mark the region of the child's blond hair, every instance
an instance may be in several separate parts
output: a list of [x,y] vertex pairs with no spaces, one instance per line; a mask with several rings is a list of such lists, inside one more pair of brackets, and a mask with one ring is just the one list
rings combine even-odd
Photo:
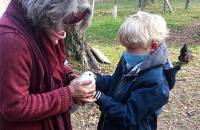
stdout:
[[138,13],[127,18],[123,24],[121,26],[119,30],[119,39],[121,43],[123,46],[127,46],[131,44],[141,44],[144,46],[149,46],[152,40],[155,41],[157,41],[159,43],[165,39],[168,35],[168,31],[166,23],[163,17],[159,15],[153,14],[151,14],[144,12],[139,11]]

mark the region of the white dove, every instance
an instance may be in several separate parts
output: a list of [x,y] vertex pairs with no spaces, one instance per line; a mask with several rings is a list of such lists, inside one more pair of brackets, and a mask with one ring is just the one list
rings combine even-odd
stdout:
[[[85,87],[89,87],[88,88],[93,86],[94,85],[96,81],[96,77],[94,73],[90,71],[87,71],[83,73],[82,74],[72,81],[72,82],[77,81],[91,80],[93,82],[88,85],[83,86]],[[72,106],[71,111],[72,113],[78,110],[79,106],[80,105],[73,103],[75,102],[72,102]]]

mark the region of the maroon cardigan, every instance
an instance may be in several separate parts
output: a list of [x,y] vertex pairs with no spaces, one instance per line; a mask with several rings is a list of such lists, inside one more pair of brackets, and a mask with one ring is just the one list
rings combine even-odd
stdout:
[[71,107],[71,94],[69,88],[65,84],[65,80],[68,74],[73,72],[71,68],[64,68],[65,52],[63,41],[59,41],[59,45],[54,46],[44,32],[31,26],[30,22],[25,17],[24,12],[19,3],[15,0],[13,0],[9,5],[7,10],[3,17],[0,20],[0,130],[71,130],[70,114],[69,111]]

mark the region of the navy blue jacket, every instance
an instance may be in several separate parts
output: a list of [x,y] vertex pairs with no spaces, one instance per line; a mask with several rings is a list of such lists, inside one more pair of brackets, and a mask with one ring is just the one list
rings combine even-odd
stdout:
[[166,75],[165,70],[171,70],[168,63],[167,59],[168,55],[166,45],[162,44],[158,50],[145,59],[145,61],[140,65],[131,70],[131,71],[126,68],[125,61],[122,56],[117,68],[112,76],[108,75],[103,75],[97,74],[97,78],[96,82],[97,90],[101,91],[102,93],[100,97],[96,102],[99,108],[102,113],[99,122],[98,126],[98,130],[155,130],[157,127],[157,118],[161,111],[163,105],[167,104],[169,97],[169,85],[174,85],[175,81],[174,74],[175,70]]

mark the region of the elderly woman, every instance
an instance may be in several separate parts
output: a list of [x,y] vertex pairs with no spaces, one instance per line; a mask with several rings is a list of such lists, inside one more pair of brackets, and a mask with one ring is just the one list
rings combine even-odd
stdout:
[[89,90],[83,86],[91,83],[91,81],[73,82],[69,82],[77,76],[69,66],[64,66],[65,57],[66,59],[64,44],[64,39],[70,26],[79,23],[87,24],[88,17],[91,13],[87,1],[75,0],[12,0],[5,13],[0,20],[0,88],[0,129],[3,130],[71,130],[70,114],[69,111],[71,107],[72,98],[85,98],[84,102],[93,102],[94,99],[88,99],[88,97],[92,97],[95,92],[95,85]]

